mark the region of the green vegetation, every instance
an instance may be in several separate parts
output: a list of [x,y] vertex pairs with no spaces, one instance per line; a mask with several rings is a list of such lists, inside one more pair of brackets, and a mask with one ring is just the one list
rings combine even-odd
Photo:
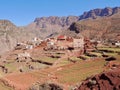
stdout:
[[115,48],[111,47],[103,47],[101,48],[97,48],[100,50],[106,50],[116,52],[120,52],[120,48],[118,47],[113,47]]
[[15,71],[16,69],[16,65],[17,67],[16,63],[8,63],[10,64],[6,63],[5,66],[5,67],[9,69],[9,71]]
[[62,66],[70,64],[71,62],[65,59],[66,60],[62,60],[57,66]]
[[85,62],[87,61],[80,62],[70,67],[66,68],[61,71],[60,71],[56,73],[62,77],[58,80],[62,83],[76,83],[81,81],[82,80],[83,80],[88,77],[95,74],[99,73],[103,71],[103,67],[106,62],[103,60],[96,60],[94,61],[89,61]]
[[75,61],[79,61],[79,63],[82,59],[75,57],[73,57],[69,58]]
[[1,82],[0,83],[0,90],[15,90],[11,88],[10,87],[6,86]]
[[90,54],[97,55],[99,58],[101,55],[101,53],[95,52],[90,52]]
[[45,57],[38,57],[40,58],[35,58],[35,60],[38,60],[51,63],[54,63],[58,58]]
[[35,62],[31,64],[33,65],[32,66],[37,69],[40,69],[48,67],[48,65],[43,64]]

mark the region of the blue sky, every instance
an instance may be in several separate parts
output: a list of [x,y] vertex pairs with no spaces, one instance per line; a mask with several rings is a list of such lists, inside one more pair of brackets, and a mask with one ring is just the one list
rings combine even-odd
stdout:
[[80,15],[85,11],[88,11],[92,9],[99,8],[111,7],[120,6],[120,0],[0,0],[0,19],[7,19],[13,22],[15,25],[20,26],[26,25],[32,22],[33,22],[36,17],[49,16],[62,16],[75,15],[79,16]]

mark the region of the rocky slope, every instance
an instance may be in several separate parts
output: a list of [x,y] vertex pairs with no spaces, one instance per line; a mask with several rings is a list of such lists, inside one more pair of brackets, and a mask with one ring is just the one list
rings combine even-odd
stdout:
[[120,13],[119,13],[112,15],[113,16],[99,18],[95,19],[89,19],[76,22],[71,25],[69,29],[71,30],[69,31],[76,31],[74,32],[79,33],[89,38],[93,39],[104,40],[102,39],[106,40],[110,39],[108,40],[120,39]]
[[0,20],[0,51],[1,49],[0,54],[1,54],[7,51],[12,50],[14,46],[15,46],[17,42],[27,41],[33,38],[34,37],[38,37],[43,38],[50,37],[54,35],[56,35],[61,32],[61,30],[68,28],[72,23],[77,21],[79,18],[75,16],[62,17],[58,17],[50,16],[52,17],[48,17],[36,18],[35,21],[27,26],[23,27],[18,27],[14,25],[14,24],[7,20]]
[[110,8],[109,7],[102,9],[97,9],[91,10],[87,12],[86,12],[82,15],[80,17],[79,21],[72,24],[69,28],[70,31],[76,31],[74,32],[79,33],[89,38],[93,39],[104,40],[102,39],[107,40],[111,40],[118,39],[116,40],[120,39],[120,7]]
[[45,37],[49,36],[54,33],[59,33],[64,30],[68,28],[72,23],[78,21],[79,17],[75,16],[61,17],[53,16],[49,16],[51,17],[46,17],[36,18],[33,23],[29,24],[25,29],[27,29],[31,31],[34,31],[34,33],[38,34],[39,32],[40,36],[41,37]]
[[[73,36],[76,36],[76,33],[80,33],[79,34],[78,36],[82,34],[90,38],[102,39],[101,38],[102,36],[103,40],[105,38],[115,39],[116,37],[120,39],[120,7],[116,7],[114,8],[96,9],[84,13],[83,15],[79,16],[58,17],[56,16],[45,17],[37,18],[30,24],[26,26],[22,27],[16,27],[14,24],[7,20],[0,20],[0,54],[12,49],[17,42],[28,40],[34,37],[38,37],[43,38],[54,36],[62,33],[63,34],[69,34]],[[69,27],[70,30],[65,30]],[[75,31],[76,32],[71,32],[71,31]]]
[[92,77],[91,77],[86,80],[76,89],[74,90],[107,90],[105,89],[110,90],[120,90],[120,68],[115,69],[111,70],[108,72],[103,72],[102,74],[96,75]]
[[101,17],[108,17],[113,15],[119,12],[120,12],[120,7],[110,8],[111,7],[107,7],[103,9],[94,9],[87,12],[84,12],[83,15],[81,15],[79,20],[88,19],[88,18],[95,19]]
[[[96,19],[94,20],[101,18],[106,18],[114,16],[114,15],[119,13],[120,11],[120,7],[115,7],[113,8],[107,7],[103,9],[94,9],[87,12],[84,12],[82,15],[78,16],[74,16],[62,17],[54,16],[46,17],[36,18],[32,23],[25,27],[25,29],[27,29],[33,32],[34,34],[35,32],[37,36],[44,37],[50,37],[50,36],[55,34],[58,35],[56,34],[63,32],[64,34],[64,30],[66,30],[71,24],[70,30],[77,31],[77,32],[82,31],[87,28],[88,29],[90,30],[84,31],[86,33],[92,33],[91,28],[92,27],[86,25],[92,22],[99,22],[99,20],[97,21],[92,21],[92,20]],[[98,25],[94,27],[97,27],[93,29],[97,29],[96,28],[101,30],[101,29],[105,32],[103,29],[105,29],[108,27],[104,27],[105,25],[102,27],[101,28],[102,24],[96,24]],[[74,23],[74,22],[78,22],[77,21],[85,23],[85,25],[80,25],[81,28],[77,27],[79,26],[78,23]],[[107,23],[108,24],[109,20],[107,20],[108,22],[104,22],[104,19],[100,20],[101,23],[105,23],[105,24]],[[114,27],[114,24],[115,23],[111,23],[111,25],[113,24]],[[88,19],[91,19],[91,22],[90,20]],[[86,20],[85,22],[83,21]],[[69,33],[68,30],[67,32]],[[112,22],[111,20],[110,22]],[[93,34],[95,34],[94,32]],[[99,37],[101,37],[100,35]],[[79,30],[76,30],[77,29]],[[92,36],[93,38],[93,35]]]
[[14,24],[7,20],[0,20],[0,54],[4,53],[5,52],[13,49],[17,42],[21,42],[27,40],[28,40],[34,36],[34,35],[31,34],[33,33],[30,33],[27,31],[21,28],[16,27]]

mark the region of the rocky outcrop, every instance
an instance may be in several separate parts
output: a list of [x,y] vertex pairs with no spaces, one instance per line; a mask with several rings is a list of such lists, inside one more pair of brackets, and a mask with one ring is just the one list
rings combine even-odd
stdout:
[[120,12],[120,7],[110,8],[111,7],[107,7],[103,9],[97,9],[91,10],[87,12],[84,12],[83,15],[80,16],[80,20],[85,19],[92,18],[90,19],[95,19],[99,17],[104,17],[108,16],[106,17],[111,16],[119,12]]
[[17,42],[20,42],[28,40],[33,37],[33,33],[29,33],[29,31],[23,29],[15,26],[14,24],[7,20],[0,20],[0,54],[2,54],[7,51],[11,50],[16,46]]
[[63,17],[53,16],[49,16],[51,17],[46,17],[36,18],[34,21],[36,24],[37,25],[41,28],[46,28],[47,26],[47,24],[54,25],[58,25],[62,27],[68,26],[72,24],[72,23],[77,21],[79,18],[80,17],[74,16]]
[[88,80],[83,81],[83,83],[76,89],[74,90],[120,90],[120,69],[118,66],[118,68],[111,70],[107,72],[103,72],[102,74],[96,75],[87,79]]
[[78,21],[79,17],[75,16],[62,17],[54,16],[49,16],[51,17],[46,17],[36,18],[33,23],[29,24],[25,29],[31,30],[33,33],[37,33],[35,34],[37,35],[44,38],[47,37],[48,37],[54,34],[59,33],[64,30],[68,28],[72,23]]
[[120,34],[120,13],[118,13],[111,16],[107,17],[106,17],[95,19],[89,19],[76,22],[71,25],[69,29],[71,30],[69,31],[76,31],[74,32],[79,33],[87,37],[92,39],[103,40],[113,40],[117,39],[116,40],[120,39],[119,35],[120,36],[119,32]]
[[52,83],[48,83],[42,84],[36,83],[36,84],[32,86],[29,90],[62,90],[64,89],[60,86],[56,84]]
[[[100,9],[95,9],[88,12],[85,12],[83,15],[79,16],[74,16],[62,17],[54,16],[37,18],[30,24],[24,27],[16,27],[14,24],[7,20],[0,20],[0,51],[1,49],[0,54],[5,52],[6,51],[13,49],[17,42],[25,41],[30,39],[34,37],[47,38],[52,36],[56,36],[61,33],[65,34],[69,34],[72,36],[76,36],[76,33],[78,33],[88,37],[88,38],[92,38],[101,39],[101,38],[106,39],[118,39],[118,37],[120,41],[120,7],[110,8],[106,7],[108,8]],[[74,31],[77,32],[75,33],[71,32],[69,32],[69,30],[65,30],[69,27],[70,27],[70,31]],[[99,19],[98,17],[104,17]],[[89,19],[90,18],[92,19]],[[84,19],[86,20],[83,20]],[[96,20],[93,20],[94,19]]]
[[[14,37],[18,38],[16,37],[17,35],[16,36],[17,32],[16,34],[17,27],[9,21],[7,20],[0,20],[0,51],[1,49],[0,53],[3,53],[8,50],[12,49],[15,45],[16,41]],[[15,34],[14,36],[13,33],[15,33]],[[15,32],[14,31],[15,29]]]
[[[81,29],[82,30],[87,29],[90,31],[87,32],[86,30],[85,33],[87,33],[91,32],[92,33],[90,30],[92,29],[96,29],[96,28],[93,27],[95,26],[91,27],[86,25],[90,23],[85,23],[85,25],[80,25],[76,24],[77,21],[82,22],[84,20],[93,19],[97,19],[101,17],[110,17],[120,12],[120,7],[110,8],[111,7],[107,7],[103,9],[94,9],[84,13],[82,14],[84,15],[76,16],[60,17],[56,16],[44,17],[36,18],[32,23],[25,27],[25,29],[27,29],[32,32],[36,34],[38,36],[43,38],[47,37],[51,37],[49,36],[54,35],[52,36],[57,35],[62,32],[63,32],[68,28],[70,27],[70,30],[76,31],[78,34]],[[102,25],[100,23],[100,27],[97,27],[97,29],[101,29],[103,30],[105,28],[101,28]],[[80,26],[80,30],[79,29]],[[85,34],[87,35],[89,34]]]

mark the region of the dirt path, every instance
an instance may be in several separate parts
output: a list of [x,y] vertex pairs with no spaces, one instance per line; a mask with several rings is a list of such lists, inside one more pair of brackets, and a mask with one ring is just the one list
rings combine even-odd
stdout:
[[5,80],[3,81],[7,83],[5,84],[15,88],[15,90],[25,90],[29,88],[32,84],[38,81],[42,82],[43,81],[41,80],[45,81],[45,79],[43,80],[43,78],[39,79],[41,78],[37,77],[34,75],[30,73],[16,73],[7,75],[3,78],[1,79],[3,80]]

